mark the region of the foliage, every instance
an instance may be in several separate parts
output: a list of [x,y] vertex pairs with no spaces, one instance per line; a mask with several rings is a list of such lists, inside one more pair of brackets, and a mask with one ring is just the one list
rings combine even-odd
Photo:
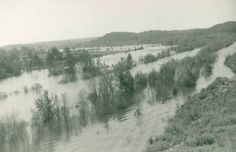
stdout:
[[143,89],[147,86],[147,74],[139,72],[134,76],[135,87],[135,91],[136,89],[137,91]]
[[64,140],[62,139],[68,140],[70,134],[78,134],[79,128],[80,130],[83,125],[84,127],[84,120],[81,120],[82,115],[82,111],[80,114],[80,109],[77,110],[76,107],[73,107],[68,104],[68,100],[66,94],[62,94],[61,98],[59,98],[55,95],[50,96],[48,92],[46,90],[36,101],[36,110],[31,114],[33,114],[31,127],[32,133],[32,151],[39,151],[44,147],[43,145],[49,141],[55,140],[55,136],[57,139]]
[[110,114],[115,110],[117,106],[116,102],[117,98],[117,92],[115,91],[116,87],[114,85],[112,81],[112,76],[107,73],[104,73],[98,81],[99,82],[94,82],[91,87],[92,91],[88,94],[88,98],[92,104],[95,110],[95,113],[97,113],[98,117],[105,117]]
[[16,50],[11,50],[8,52],[4,51],[6,50],[1,49],[0,52],[0,79],[1,79],[11,76],[17,76],[21,74],[21,67],[20,69],[21,64],[22,64],[18,55],[18,51],[14,52]]
[[232,55],[227,57],[224,64],[230,68],[235,74],[236,72],[236,53]]
[[50,65],[54,64],[52,63],[60,60],[62,60],[62,53],[60,52],[59,51],[56,47],[54,47],[50,49],[47,54],[47,63]]
[[213,63],[215,62],[216,54],[217,51],[232,44],[233,42],[231,38],[229,37],[225,37],[224,40],[219,40],[215,38],[216,40],[207,44],[206,46],[202,47],[201,51],[195,56],[193,57],[187,57],[181,60],[173,60],[161,66],[161,67],[159,72],[153,71],[148,74],[148,83],[149,87],[153,90],[155,97],[156,101],[165,101],[175,96],[180,92],[184,92],[190,89],[195,87],[197,81],[199,76],[201,74],[206,77],[211,75]]
[[48,91],[44,91],[44,92],[41,97],[37,99],[35,103],[36,107],[36,111],[34,115],[39,117],[39,119],[41,119],[43,123],[49,123],[53,121],[55,113],[57,101],[57,96],[50,97]]
[[11,114],[13,115],[8,116],[4,119],[1,119],[0,122],[0,152],[10,151],[13,152],[29,152],[29,144],[30,146],[29,140],[29,136],[26,128],[28,125],[27,123],[23,121],[19,121],[16,116],[17,115]]
[[[75,51],[65,48],[63,52],[59,51],[59,49],[55,47],[53,47],[46,52],[45,50],[32,44],[33,45],[26,45],[22,47],[9,47],[7,51],[4,49],[0,49],[0,79],[20,75],[24,71],[30,71],[35,69],[48,68],[50,75],[56,75],[63,74],[69,72],[74,72],[74,65],[79,62],[81,65],[81,70],[83,74],[84,78],[89,78],[98,75],[100,71],[92,60],[92,56],[93,52],[88,52],[82,49]],[[199,29],[176,31],[149,31],[138,33],[134,33],[118,32],[106,34],[105,36],[95,39],[86,44],[88,46],[108,46],[138,44],[153,44],[160,43],[164,45],[175,45],[170,49],[176,52],[180,52],[187,51],[204,46],[208,45],[210,48],[206,48],[210,53],[212,49],[214,50],[218,50],[217,46],[221,47],[221,43],[225,43],[225,47],[232,42],[236,40],[236,36],[235,31],[236,26],[235,22],[225,22],[227,23],[216,25],[207,29]],[[163,57],[163,55],[158,55],[156,58],[150,55],[145,56],[145,63],[152,62],[159,59]],[[203,67],[203,72],[206,76],[211,74],[211,65],[207,63]],[[132,67],[134,64],[128,64],[126,65]],[[212,59],[215,53],[211,53]],[[210,46],[209,43],[216,43]],[[60,45],[60,49],[65,45]],[[219,46],[215,41],[219,42]],[[135,49],[143,49],[141,47]],[[56,42],[54,46],[57,46]]]
[[168,57],[171,55],[171,51],[169,49],[167,50],[157,54],[156,56],[151,54],[148,54],[141,58],[140,61],[144,63],[145,64],[153,62],[163,58]]
[[114,73],[110,73],[105,69],[103,69],[102,73],[97,81],[93,82],[91,86],[91,92],[88,93],[88,99],[92,105],[93,109],[94,109],[96,114],[99,118],[103,118],[103,119],[111,115],[116,113],[120,110],[124,109],[134,104],[137,100],[135,99],[136,95],[137,92],[142,90],[146,85],[146,75],[141,73],[139,74],[134,78],[129,71],[129,70],[120,71],[116,74]]
[[126,97],[131,96],[133,95],[134,91],[134,79],[130,72],[127,70],[123,72],[120,72],[118,76],[119,80],[119,88],[122,94],[126,96]]
[[77,106],[76,104],[76,108],[78,108],[79,112],[79,119],[80,125],[85,127],[88,123],[88,119],[89,115],[88,110],[89,112],[89,107],[86,95],[86,92],[83,90],[79,92],[79,96]]
[[77,56],[80,68],[84,79],[92,78],[93,77],[99,75],[101,71],[100,70],[100,65],[101,67],[100,63],[95,63],[92,58],[92,57],[89,52],[85,51],[82,51],[78,53]]
[[64,49],[65,53],[65,57],[64,61],[65,59],[65,64],[67,67],[67,73],[75,73],[75,69],[76,59],[73,55],[70,49],[68,48],[66,48]]
[[153,44],[160,43],[164,45],[175,45],[177,46],[173,49],[176,51],[182,52],[184,51],[193,50],[194,48],[198,48],[205,45],[211,41],[213,40],[211,39],[220,35],[231,35],[231,33],[235,33],[236,26],[236,22],[227,22],[225,23],[216,25],[210,28],[206,29],[198,29],[184,30],[164,31],[154,30],[137,33],[123,32],[117,32],[109,33],[103,36],[91,41],[91,42],[87,44],[90,46],[117,46],[124,45],[145,44]]
[[115,75],[119,75],[119,74],[124,72],[125,71],[129,70],[134,66],[134,62],[132,58],[131,54],[128,54],[126,58],[124,59],[122,58],[113,68],[113,73],[114,71]]

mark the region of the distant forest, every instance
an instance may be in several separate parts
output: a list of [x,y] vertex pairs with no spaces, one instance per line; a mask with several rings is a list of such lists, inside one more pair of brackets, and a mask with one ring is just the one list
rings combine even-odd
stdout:
[[[236,22],[227,22],[225,23],[216,25],[207,29],[200,29],[180,30],[166,31],[154,30],[137,33],[125,32],[115,32],[109,33],[102,37],[95,39],[88,43],[89,46],[117,46],[122,45],[143,44],[154,44],[158,43],[166,45],[178,45],[184,43],[185,43],[190,46],[195,45],[200,45],[198,46],[204,45],[203,42],[204,44],[206,38],[210,38],[222,34],[232,33],[236,33]],[[187,42],[191,42],[193,44],[191,44]]]

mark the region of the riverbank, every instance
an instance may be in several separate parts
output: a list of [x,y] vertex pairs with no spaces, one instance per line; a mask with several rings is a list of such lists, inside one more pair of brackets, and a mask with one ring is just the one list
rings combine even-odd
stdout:
[[213,151],[234,151],[236,143],[236,110],[235,112],[236,106],[236,81],[231,80],[224,78],[217,78],[210,86],[203,90],[199,93],[189,98],[177,111],[174,117],[169,121],[168,125],[165,130],[164,134],[151,141],[148,147],[147,151],[150,152],[166,151],[173,152],[181,151],[182,152],[197,151],[201,150],[202,152]]

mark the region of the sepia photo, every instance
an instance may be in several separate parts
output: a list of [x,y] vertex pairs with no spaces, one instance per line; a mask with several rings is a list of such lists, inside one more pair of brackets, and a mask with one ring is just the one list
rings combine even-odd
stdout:
[[236,152],[236,0],[230,0],[0,0],[0,152]]

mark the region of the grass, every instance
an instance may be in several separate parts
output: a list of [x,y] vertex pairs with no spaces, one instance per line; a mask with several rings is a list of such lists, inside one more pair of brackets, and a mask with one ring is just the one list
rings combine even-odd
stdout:
[[195,152],[199,151],[203,152],[212,151],[234,151],[236,146],[236,103],[236,81],[231,80],[224,78],[217,78],[208,88],[203,90],[199,93],[191,97],[187,100],[185,104],[180,107],[173,118],[169,120],[167,128],[165,130],[164,134],[158,137],[154,140],[153,144],[149,144],[147,151],[150,152],[166,151],[167,150],[175,152],[187,152],[191,151]]

